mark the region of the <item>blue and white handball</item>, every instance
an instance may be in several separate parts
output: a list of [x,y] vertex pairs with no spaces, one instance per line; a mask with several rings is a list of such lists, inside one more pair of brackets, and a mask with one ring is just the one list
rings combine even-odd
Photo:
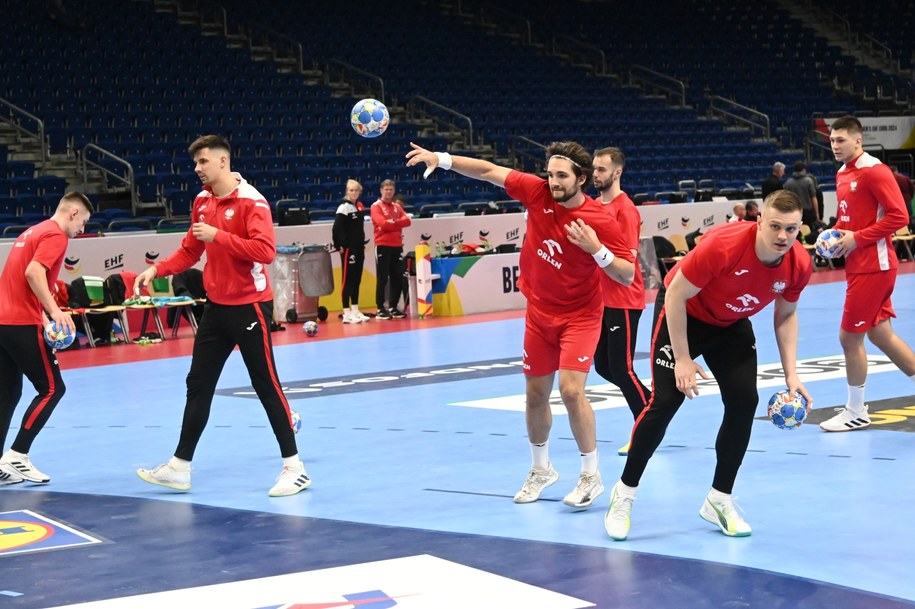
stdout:
[[801,425],[805,419],[807,414],[807,400],[797,392],[792,397],[786,389],[773,394],[768,403],[768,414],[773,424],[779,428],[788,430],[795,429]]
[[70,333],[66,327],[60,325],[55,322],[51,322],[44,327],[44,338],[48,345],[55,349],[59,350],[68,348],[73,342],[75,338],[75,333]]
[[354,130],[361,136],[369,138],[373,138],[382,135],[389,126],[390,118],[388,110],[384,104],[376,99],[364,99],[356,103],[351,112],[351,124]]
[[315,336],[318,332],[318,324],[314,321],[306,321],[303,325],[303,331],[307,336],[311,337]]
[[302,426],[302,420],[299,414],[295,411],[291,411],[291,415],[292,427],[293,431],[297,434],[300,430]]
[[816,253],[823,258],[829,259],[833,257],[833,249],[837,241],[841,238],[842,234],[841,232],[835,229],[826,229],[819,234],[816,241]]

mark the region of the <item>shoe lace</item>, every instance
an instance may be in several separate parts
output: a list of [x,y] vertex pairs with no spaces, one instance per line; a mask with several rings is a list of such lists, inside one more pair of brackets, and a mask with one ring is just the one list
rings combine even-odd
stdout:
[[633,503],[634,498],[617,494],[613,499],[609,513],[609,517],[615,520],[623,521],[627,519]]
[[743,515],[746,512],[736,503],[737,498],[736,496],[729,499],[717,501],[713,502],[723,515],[727,518],[735,517],[740,520],[744,520]]
[[584,492],[585,491],[596,484],[597,478],[597,474],[592,474],[582,473],[576,486],[576,490]]

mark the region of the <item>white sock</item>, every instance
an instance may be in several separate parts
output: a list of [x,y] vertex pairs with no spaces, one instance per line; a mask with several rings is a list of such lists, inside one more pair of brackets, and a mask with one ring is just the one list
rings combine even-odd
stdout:
[[622,482],[620,479],[615,485],[618,493],[621,495],[632,498],[636,497],[638,487],[631,487]]
[[580,453],[581,457],[581,473],[594,474],[598,472],[598,453],[596,449],[588,453]]
[[547,469],[549,466],[548,441],[541,444],[537,444],[531,443],[532,465],[534,468],[541,469]]
[[169,462],[170,467],[174,470],[180,472],[186,472],[190,470],[190,466],[191,462],[186,460],[180,459],[173,456]]
[[353,315],[359,315],[360,313],[359,309],[357,304],[352,304],[350,308],[350,313]]
[[860,414],[864,412],[865,406],[864,399],[865,385],[857,386],[848,385],[848,401],[846,405],[846,408],[856,414]]
[[717,490],[712,487],[708,495],[709,500],[714,501],[730,501],[733,496],[729,493],[724,493]]
[[303,465],[297,453],[294,456],[288,457],[283,458],[283,466],[295,469],[303,468]]

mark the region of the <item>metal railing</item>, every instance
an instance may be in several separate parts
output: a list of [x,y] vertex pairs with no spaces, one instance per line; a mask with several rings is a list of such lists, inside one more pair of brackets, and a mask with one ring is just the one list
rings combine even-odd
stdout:
[[[134,171],[133,167],[129,162],[107,150],[90,143],[83,147],[78,160],[79,171],[82,176],[84,191],[88,189],[88,172],[90,168],[99,170],[105,180],[106,188],[111,178],[124,185],[129,191],[131,203],[131,211],[134,216],[138,215],[139,204]],[[124,173],[122,174],[103,164],[103,159],[108,159],[118,166],[124,168]],[[96,154],[99,158],[95,159]]]
[[252,53],[270,53],[272,61],[282,65],[291,66],[295,72],[300,74],[304,72],[303,51],[301,43],[260,23],[251,23],[247,25],[248,41],[248,46]]
[[[44,175],[49,157],[48,143],[45,134],[45,126],[43,120],[5,99],[0,98],[0,104],[8,109],[8,113],[0,114],[0,121],[9,124],[15,129],[20,140],[25,136],[37,140],[40,146],[41,163],[38,169],[39,175]],[[34,123],[34,131],[22,123]]]
[[203,30],[211,32],[217,32],[224,38],[229,38],[228,21],[226,9],[222,6],[207,0],[199,0],[197,8],[197,15],[200,26]]
[[[354,80],[358,80],[367,87],[370,94],[383,103],[385,103],[385,89],[384,80],[378,75],[367,71],[352,65],[339,59],[331,58],[328,62],[325,74],[325,84],[329,85],[333,83],[350,83]],[[334,73],[339,73],[341,80],[334,80]]]
[[[559,35],[552,38],[552,51],[555,55],[560,53],[559,44],[567,45],[567,53],[574,59],[575,55],[583,56],[586,61],[595,66],[595,75],[600,76],[608,75],[607,69],[606,58],[604,51],[598,47],[580,41],[574,38],[564,35]],[[591,63],[593,58],[597,58],[597,64]]]
[[686,85],[684,81],[669,76],[638,64],[634,64],[630,66],[629,75],[629,84],[634,85],[639,85],[666,92],[670,100],[672,104],[675,97],[679,97],[680,102],[679,106],[686,106]]
[[[510,155],[512,159],[512,163],[515,168],[526,170],[528,166],[525,161],[531,162],[531,172],[536,173],[541,173],[545,170],[546,164],[545,153],[549,146],[524,136],[514,136],[511,138],[510,151]],[[534,147],[542,151],[541,155],[537,156],[525,149]]]
[[520,35],[523,43],[529,45],[533,43],[531,21],[522,17],[515,13],[494,5],[486,4],[481,7],[480,12],[480,23],[483,25],[501,25],[504,27],[508,27],[505,22],[500,23],[496,21],[493,15],[499,15],[508,19],[508,21],[515,24],[517,30],[520,30]]
[[710,103],[709,108],[710,113],[732,120],[738,123],[743,124],[753,129],[759,129],[766,138],[771,138],[771,133],[770,120],[768,115],[751,108],[738,103],[733,100],[716,95],[712,95],[708,97]]
[[[816,160],[834,160],[834,156],[832,152],[831,146],[826,143],[828,140],[825,135],[821,132],[814,130],[807,133],[804,141],[805,159],[808,164]],[[815,159],[814,153],[818,153]]]
[[[467,150],[472,150],[474,144],[473,125],[471,117],[422,96],[412,96],[407,105],[407,111],[410,119],[421,118],[426,118],[446,127],[456,129],[463,134],[462,142]],[[465,122],[467,127],[463,128],[457,122]],[[452,119],[441,116],[441,112]]]

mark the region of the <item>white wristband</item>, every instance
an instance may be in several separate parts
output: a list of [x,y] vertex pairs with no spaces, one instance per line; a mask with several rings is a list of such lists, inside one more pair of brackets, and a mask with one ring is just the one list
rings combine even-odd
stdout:
[[606,248],[606,246],[602,246],[600,250],[596,253],[592,255],[595,261],[600,268],[605,268],[611,264],[615,258],[615,255]]
[[439,167],[444,170],[450,170],[452,166],[452,158],[450,154],[446,152],[435,152],[434,154],[438,157],[439,163]]

